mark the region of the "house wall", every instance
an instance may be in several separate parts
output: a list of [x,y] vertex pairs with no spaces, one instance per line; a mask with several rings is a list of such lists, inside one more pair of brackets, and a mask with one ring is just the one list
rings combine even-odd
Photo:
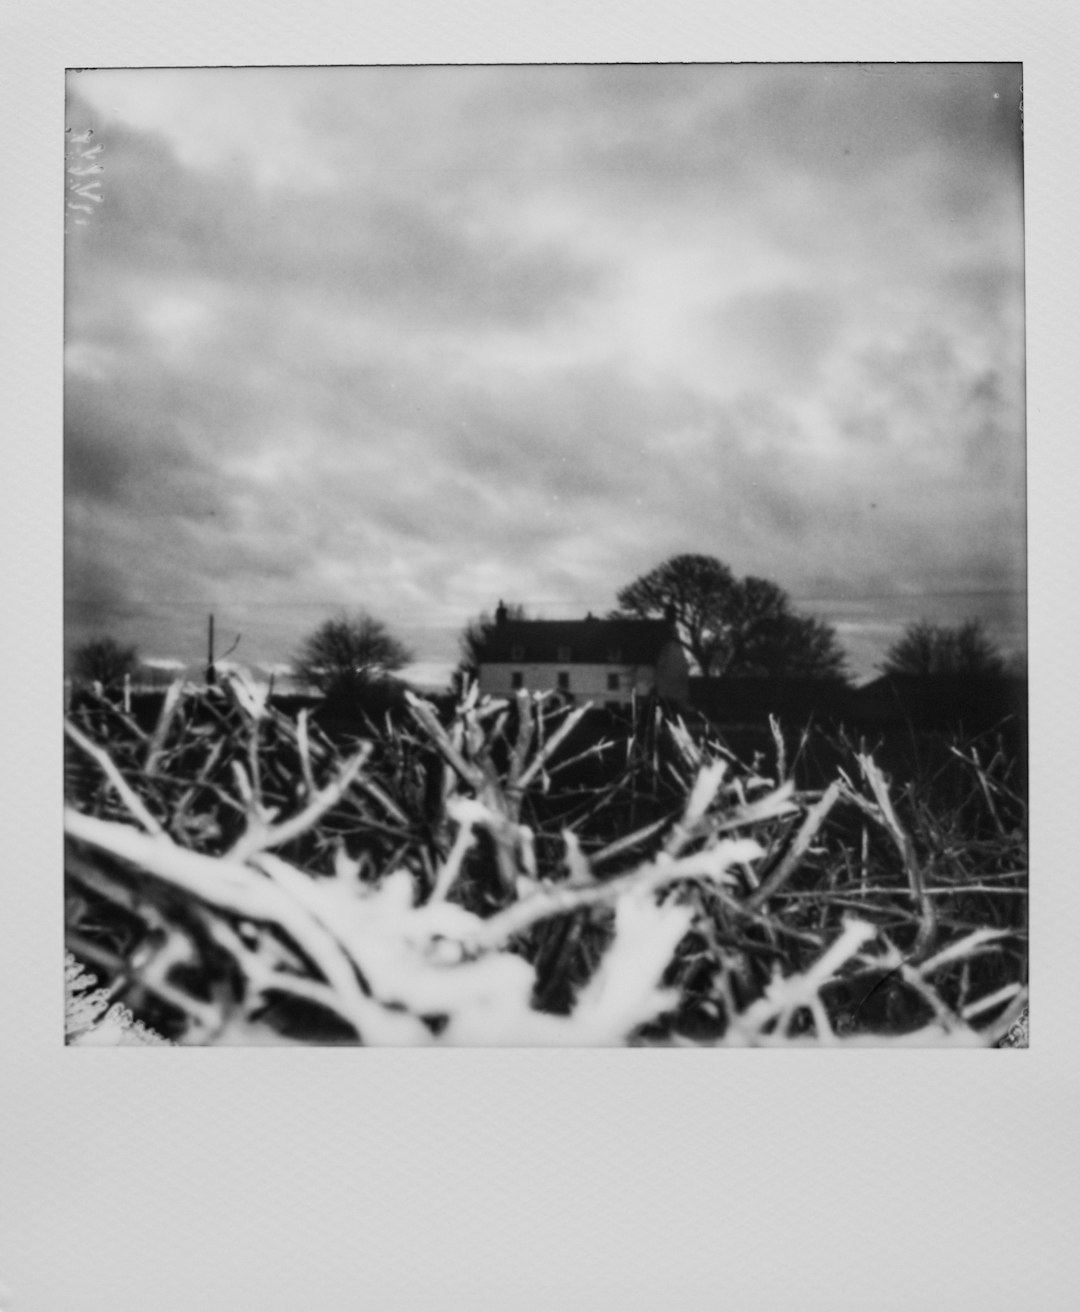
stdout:
[[[560,663],[484,663],[479,668],[480,693],[496,696],[513,695],[512,674],[519,671],[523,676],[523,686],[530,691],[539,692],[557,689],[559,672],[569,673],[569,694],[579,702],[592,701],[600,705],[609,702],[628,704],[635,693],[641,697],[650,693],[654,686],[654,669],[650,666],[625,666],[610,664]],[[619,679],[619,691],[608,690],[607,676],[615,673]]]

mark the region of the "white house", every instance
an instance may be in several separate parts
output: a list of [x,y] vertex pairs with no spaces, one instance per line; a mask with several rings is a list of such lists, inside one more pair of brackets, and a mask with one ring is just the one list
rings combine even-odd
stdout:
[[599,619],[590,615],[583,620],[510,620],[501,602],[477,657],[480,692],[505,697],[522,688],[531,691],[558,691],[568,702],[590,702],[613,709],[629,704],[632,698],[654,694],[676,702],[687,702],[689,668],[672,620]]

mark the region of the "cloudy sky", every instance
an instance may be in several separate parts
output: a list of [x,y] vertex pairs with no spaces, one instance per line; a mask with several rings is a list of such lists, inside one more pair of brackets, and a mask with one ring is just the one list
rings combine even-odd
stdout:
[[551,619],[612,608],[619,588],[675,552],[701,552],[782,584],[801,608],[836,625],[856,676],[867,677],[908,621],[982,618],[1008,652],[1024,647],[1024,315],[1020,74],[1016,65],[687,65],[86,71],[68,76],[68,125],[100,147],[102,203],[69,213],[66,256],[65,565],[67,647],[103,632],[137,645],[144,657],[198,659],[212,611],[220,641],[248,663],[286,661],[306,633],[337,610],[367,609],[413,646],[425,676],[448,669],[463,622],[505,597]]

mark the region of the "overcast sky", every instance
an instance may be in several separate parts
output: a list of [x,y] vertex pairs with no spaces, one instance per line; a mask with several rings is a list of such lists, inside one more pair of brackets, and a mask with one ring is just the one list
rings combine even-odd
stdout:
[[1007,651],[1024,647],[1024,317],[1020,75],[1016,65],[668,66],[92,71],[69,75],[68,124],[102,146],[102,203],[68,224],[66,277],[66,635],[69,648],[97,633],[136,643],[144,657],[199,658],[212,610],[222,647],[240,633],[239,660],[284,662],[309,630],[340,609],[368,609],[414,647],[427,675],[449,667],[462,623],[506,597],[550,619],[612,608],[617,589],[676,552],[701,552],[782,584],[802,609],[835,623],[856,675],[866,678],[908,621],[982,618]]

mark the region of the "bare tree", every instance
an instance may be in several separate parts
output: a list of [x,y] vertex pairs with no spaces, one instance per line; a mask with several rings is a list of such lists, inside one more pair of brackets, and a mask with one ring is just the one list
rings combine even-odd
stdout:
[[352,617],[342,614],[326,621],[305,639],[294,661],[294,668],[301,679],[317,687],[328,697],[345,698],[366,692],[411,661],[413,657],[411,650],[393,636],[382,622],[363,612]]
[[833,628],[821,621],[795,613],[787,593],[772,581],[752,576],[737,580],[728,566],[712,556],[680,555],[668,560],[618,592],[619,614],[645,618],[671,616],[686,651],[704,675],[844,678],[846,657]]
[[73,671],[76,678],[82,681],[99,683],[104,689],[114,689],[122,686],[125,676],[134,674],[138,666],[137,648],[133,646],[124,646],[108,636],[87,641],[74,651]]
[[724,612],[734,601],[737,585],[731,569],[715,558],[702,555],[684,554],[669,559],[618,592],[617,599],[620,614],[648,618],[672,615],[684,646],[703,674],[713,673],[721,658],[721,645],[725,635]]
[[998,676],[1006,674],[1006,662],[996,645],[986,633],[981,620],[971,619],[955,627],[934,625],[925,620],[914,621],[889,649],[880,668],[884,674]]
[[725,653],[725,673],[732,675],[749,675],[797,678],[841,679],[846,678],[846,656],[832,626],[814,617],[802,615],[793,610],[788,594],[771,581],[748,576],[739,582],[731,611],[731,621]]

